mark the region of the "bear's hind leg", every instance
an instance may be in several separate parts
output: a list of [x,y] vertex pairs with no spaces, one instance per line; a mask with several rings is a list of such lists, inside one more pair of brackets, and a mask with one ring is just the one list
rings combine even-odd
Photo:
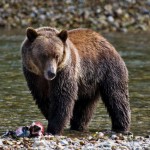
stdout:
[[80,99],[76,101],[73,112],[73,116],[70,123],[71,125],[71,130],[83,131],[86,130],[88,124],[92,117],[93,112],[97,101],[98,101],[98,100],[97,96],[94,100],[92,99],[80,98]]
[[111,117],[112,125],[112,130],[117,132],[121,132],[128,131],[130,127],[130,109],[128,97],[128,86],[126,81],[121,81],[115,82],[114,79],[108,77],[105,81],[104,80],[100,87],[101,97],[106,107],[110,117]]

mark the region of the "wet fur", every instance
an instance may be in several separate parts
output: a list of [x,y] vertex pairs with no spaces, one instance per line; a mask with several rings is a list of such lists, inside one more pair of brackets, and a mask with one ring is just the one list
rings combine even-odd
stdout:
[[[112,124],[112,130],[117,131],[128,131],[130,126],[130,111],[128,93],[128,72],[124,62],[111,44],[99,34],[93,31],[86,29],[78,29],[74,30],[68,31],[68,38],[66,44],[63,46],[66,50],[64,56],[68,56],[59,64],[56,78],[51,81],[46,80],[42,75],[34,73],[26,67],[27,63],[23,63],[28,61],[26,51],[29,44],[26,38],[22,46],[23,70],[26,79],[30,90],[38,106],[45,117],[48,121],[48,125],[47,132],[54,134],[61,134],[62,131],[67,122],[70,121],[71,129],[76,130],[82,131],[86,129],[89,122],[91,118],[97,102],[100,96],[106,107],[111,118]],[[41,34],[46,34],[50,38],[49,34],[56,34],[59,32],[55,28],[52,32],[51,28],[41,28],[36,30]],[[69,56],[67,55],[69,52]]]

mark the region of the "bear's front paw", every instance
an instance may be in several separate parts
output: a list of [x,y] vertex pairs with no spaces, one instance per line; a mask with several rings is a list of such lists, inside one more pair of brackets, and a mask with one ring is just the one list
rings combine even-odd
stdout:
[[61,135],[62,131],[62,128],[58,127],[58,125],[48,124],[47,130],[47,134],[52,135]]

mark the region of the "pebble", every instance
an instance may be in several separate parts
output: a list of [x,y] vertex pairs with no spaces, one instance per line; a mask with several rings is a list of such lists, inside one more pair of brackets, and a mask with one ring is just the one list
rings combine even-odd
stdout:
[[117,8],[119,9],[115,10],[115,13],[118,15],[116,16],[121,16],[123,14],[123,10],[121,8]]
[[98,134],[99,139],[100,137],[101,139],[104,135],[104,133],[100,132]]
[[1,139],[0,140],[0,147],[3,146],[3,143]]
[[108,16],[107,19],[109,23],[113,23],[114,21],[114,20],[113,16]]
[[114,140],[118,138],[118,136],[114,134],[111,136],[112,141],[113,140]]
[[40,21],[41,20],[42,21],[46,20],[46,16],[42,14],[39,16]]
[[64,145],[68,145],[68,141],[66,140],[62,140],[61,139],[60,144],[64,146]]

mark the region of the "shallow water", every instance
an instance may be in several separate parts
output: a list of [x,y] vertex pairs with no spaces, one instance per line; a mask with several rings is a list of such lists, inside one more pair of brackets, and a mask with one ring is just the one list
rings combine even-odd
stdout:
[[[4,30],[0,30],[1,35],[0,36],[0,135],[8,129],[15,129],[20,126],[30,125],[34,121],[41,121],[46,126],[47,122],[41,114],[34,102],[27,87],[22,71],[21,67],[20,48],[21,43],[24,38],[22,31],[14,31],[8,32]],[[123,34],[116,33],[112,34],[106,34],[104,35],[116,48],[124,59],[128,68],[129,72],[129,83],[130,99],[132,115],[132,120],[131,131],[135,134],[145,135],[150,134],[150,40],[150,34],[146,33],[142,34]],[[100,102],[97,108],[89,127],[91,131],[98,131],[106,129],[110,129],[111,125],[109,117],[103,104]]]

